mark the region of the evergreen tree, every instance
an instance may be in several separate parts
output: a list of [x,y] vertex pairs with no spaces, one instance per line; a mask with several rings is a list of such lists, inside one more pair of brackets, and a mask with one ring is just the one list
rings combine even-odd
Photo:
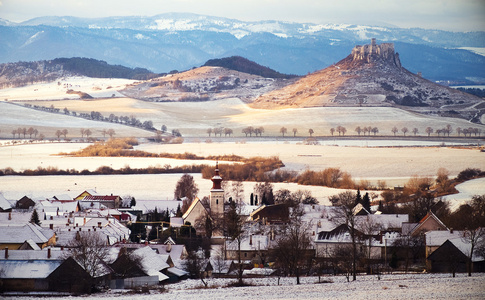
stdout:
[[371,207],[369,194],[367,193],[365,193],[364,198],[363,196],[362,202],[361,202],[364,208],[369,212],[370,212]]
[[32,214],[31,216],[30,223],[35,224],[40,226],[41,224],[39,217],[39,216],[36,209],[34,209]]
[[182,213],[180,204],[178,204],[175,216],[178,217],[182,217],[183,214]]
[[130,207],[132,207],[136,206],[136,201],[134,197],[133,196],[130,202]]
[[358,188],[355,200],[355,205],[360,204],[358,203],[362,203],[362,198],[360,192],[360,191]]

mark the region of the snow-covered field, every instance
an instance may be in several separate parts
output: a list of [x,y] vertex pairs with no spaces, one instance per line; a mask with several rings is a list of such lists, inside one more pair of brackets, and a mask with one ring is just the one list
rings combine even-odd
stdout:
[[0,98],[2,101],[6,99],[10,101],[21,100],[47,100],[75,99],[79,99],[79,95],[75,94],[67,94],[66,91],[71,90],[84,92],[94,97],[111,97],[114,95],[118,97],[122,96],[117,90],[123,89],[127,85],[135,82],[135,80],[112,78],[100,78],[78,77],[61,78],[53,82],[28,85],[23,87],[0,89]]
[[[454,278],[449,274],[404,274],[400,275],[384,275],[380,281],[376,276],[358,276],[356,282],[347,282],[344,276],[337,276],[322,277],[322,280],[331,281],[327,283],[318,283],[318,277],[303,277],[300,285],[295,285],[295,278],[281,278],[279,286],[276,277],[245,280],[255,286],[226,288],[221,287],[235,279],[208,279],[209,285],[213,287],[208,289],[200,288],[202,284],[200,280],[188,280],[165,286],[168,290],[165,294],[154,290],[149,294],[126,294],[126,291],[114,290],[101,294],[77,297],[54,297],[50,299],[105,299],[128,298],[135,300],[162,299],[192,300],[197,299],[242,299],[246,300],[277,299],[302,299],[306,300],[315,299],[401,299],[485,299],[485,274],[478,274],[468,277],[464,274],[459,274]],[[27,297],[7,297],[4,299],[32,299]]]

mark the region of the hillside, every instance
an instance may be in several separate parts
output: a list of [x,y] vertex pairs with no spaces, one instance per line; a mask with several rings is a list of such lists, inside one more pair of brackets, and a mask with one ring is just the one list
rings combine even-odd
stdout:
[[52,60],[48,60],[31,62],[21,62],[0,64],[0,88],[11,87],[15,87],[38,82],[47,82],[54,81],[62,77],[83,76],[98,78],[115,78],[138,79],[147,79],[155,75],[146,69],[134,68],[134,69],[118,65],[111,65],[103,61],[93,59],[76,57],[74,58],[57,58]]
[[354,47],[351,54],[334,65],[304,77],[296,82],[281,89],[270,92],[256,99],[250,106],[257,108],[271,108],[337,106],[395,106],[418,112],[443,116],[459,117],[479,123],[481,115],[485,112],[485,103],[481,98],[439,85],[410,72],[401,65],[399,54],[395,52],[394,45],[390,43],[377,44],[373,38],[371,44]]
[[[238,98],[244,101],[249,102],[260,95],[292,83],[295,79],[280,79],[268,78],[228,69],[221,67],[204,66],[184,72],[171,74],[140,83],[133,84],[121,91],[126,96],[142,100],[157,102],[194,102],[205,101],[229,98]],[[265,70],[263,66],[259,68],[251,68],[255,72]],[[255,62],[246,65],[256,66]]]
[[225,58],[217,59],[212,59],[207,61],[203,66],[212,66],[221,67],[240,72],[246,73],[263,77],[268,78],[281,78],[288,79],[296,77],[295,75],[288,75],[280,73],[274,70],[267,67],[262,66],[254,62],[240,56],[233,56]]

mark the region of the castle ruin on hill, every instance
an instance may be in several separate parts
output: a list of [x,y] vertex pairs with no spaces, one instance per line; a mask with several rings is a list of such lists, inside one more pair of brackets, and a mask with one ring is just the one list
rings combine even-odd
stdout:
[[353,61],[363,61],[367,63],[375,62],[379,59],[383,59],[391,62],[397,67],[401,68],[401,63],[399,58],[399,54],[395,52],[393,43],[383,43],[379,45],[376,44],[376,39],[372,37],[371,43],[363,46],[358,45],[354,47],[351,53]]

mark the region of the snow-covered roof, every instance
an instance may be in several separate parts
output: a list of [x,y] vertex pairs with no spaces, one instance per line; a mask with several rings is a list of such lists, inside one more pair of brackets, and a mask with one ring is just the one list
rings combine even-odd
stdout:
[[[256,234],[246,237],[244,237],[241,242],[240,249],[242,251],[268,250],[270,246],[271,241],[268,235],[263,235]],[[238,249],[237,243],[234,239],[234,241],[227,240],[229,241],[226,241],[226,245],[228,250],[233,250]]]
[[456,231],[441,230],[437,231],[430,231],[425,233],[426,245],[431,247],[436,246],[441,246],[446,240],[450,240],[463,237],[463,231]]
[[369,215],[359,215],[355,217],[357,227],[364,226],[364,223],[369,222],[373,223],[379,226],[378,230],[382,230],[395,229],[402,228],[404,222],[408,222],[409,218],[408,214],[371,214]]
[[268,276],[272,275],[275,271],[274,269],[266,268],[254,268],[252,269],[243,271],[243,275],[261,275]]
[[33,250],[41,250],[41,248],[31,239],[24,241],[24,244],[26,244]]
[[184,223],[184,219],[181,217],[171,217],[170,220],[170,226],[176,228],[182,227]]
[[62,260],[0,260],[0,269],[2,269],[2,272],[0,272],[0,278],[25,279],[44,279],[48,277],[52,272],[62,264]]
[[175,267],[170,267],[172,268],[168,268],[167,271],[179,277],[180,277],[184,276],[188,274],[189,273],[185,271]]
[[35,224],[28,223],[24,225],[8,225],[0,224],[0,243],[22,243],[27,240],[32,239],[36,243],[45,243],[54,235],[54,231],[49,229],[45,229]]
[[4,197],[2,193],[0,193],[0,209],[4,210],[11,209],[12,207],[11,203]]
[[[45,248],[41,250],[8,250],[8,257],[6,260],[56,260],[63,259],[67,252],[59,249],[61,248]],[[0,261],[5,259],[5,250],[0,250]],[[49,258],[49,253],[51,257]]]
[[140,263],[143,269],[147,275],[152,276],[159,276],[159,281],[163,281],[168,279],[169,277],[160,272],[171,267],[163,260],[163,259],[160,255],[156,253],[153,249],[148,246],[138,249],[134,251],[133,250],[133,254],[140,258]]
[[0,224],[3,225],[24,225],[30,222],[31,216],[32,216],[32,212],[17,211],[13,211],[11,212],[1,212],[0,215]]

